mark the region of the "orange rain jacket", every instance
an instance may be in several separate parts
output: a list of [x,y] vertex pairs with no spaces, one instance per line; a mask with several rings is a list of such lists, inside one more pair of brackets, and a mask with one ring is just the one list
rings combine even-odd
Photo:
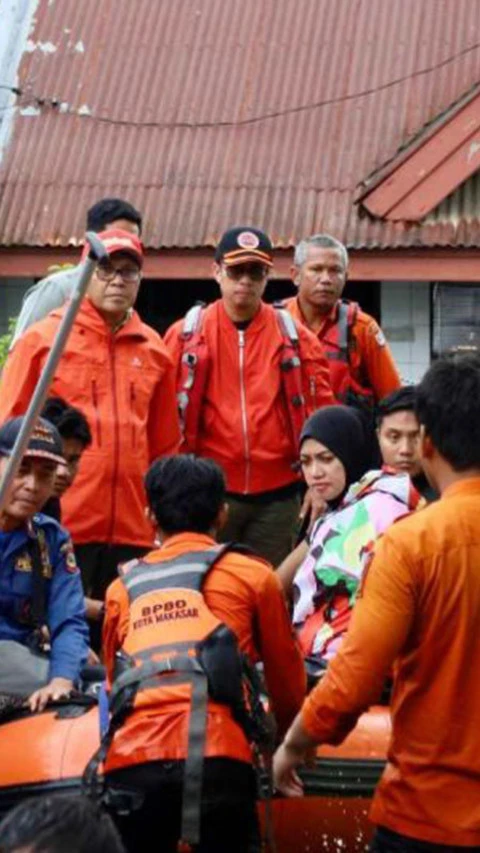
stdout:
[[480,541],[478,531],[480,477],[458,481],[447,488],[440,500],[392,525],[379,542],[354,610],[348,633],[336,657],[330,663],[325,677],[308,697],[302,712],[302,723],[309,734],[321,743],[339,743],[354,725],[359,714],[378,699],[386,675],[395,660],[392,706],[392,735],[386,768],[376,791],[370,816],[374,822],[406,836],[436,844],[478,848],[480,844],[480,727],[479,723],[480,693]]
[[[298,478],[292,467],[298,456],[298,447],[294,447],[291,439],[280,369],[282,337],[275,309],[264,302],[245,331],[239,331],[228,316],[221,299],[206,307],[202,329],[210,358],[210,369],[201,419],[202,425],[196,448],[198,455],[212,458],[222,466],[226,474],[228,490],[233,493],[250,494],[273,490],[295,482]],[[335,402],[330,386],[328,366],[321,345],[309,331],[298,325],[303,388],[307,414],[322,406]],[[178,382],[181,369],[182,342],[181,337],[184,320],[179,320],[166,332],[165,341],[176,365]]]
[[[401,380],[390,349],[382,331],[374,319],[359,309],[354,325],[351,329],[351,340],[349,350],[349,364],[352,376],[360,385],[370,389],[373,393],[375,402],[379,402],[385,396],[400,387]],[[318,338],[320,342],[324,341],[337,322],[338,302],[329,314],[317,328],[308,327]],[[292,297],[284,301],[284,306],[298,322],[307,325],[299,304],[298,297]],[[332,386],[334,393],[338,392],[333,377]],[[335,375],[332,368],[332,377]]]
[[[299,709],[305,694],[306,684],[303,660],[295,640],[278,578],[267,563],[259,558],[229,552],[215,564],[205,582],[204,593],[207,605],[217,617],[235,632],[241,650],[254,662],[263,661],[265,676],[272,708],[281,734],[285,732]],[[166,712],[160,707],[141,707],[134,711],[115,735],[106,766],[109,771],[134,764],[159,760],[179,760],[185,758],[187,745],[189,698],[183,695],[184,688],[179,687],[179,700],[175,711],[170,703]],[[210,702],[208,712],[206,757],[225,757],[248,762],[252,760],[251,750],[241,727],[236,723],[227,707]],[[112,683],[116,653],[122,646],[127,633],[129,616],[128,594],[121,580],[115,580],[108,589],[106,599],[106,613],[103,632],[103,649],[109,687]],[[183,554],[212,548],[214,540],[204,534],[182,533],[170,537],[159,550],[152,552],[143,559],[152,563],[174,559]],[[168,630],[168,622],[152,628],[151,646],[155,646],[155,630]]]
[[[114,335],[87,297],[81,306],[58,366],[50,391],[51,395],[59,396],[82,411],[89,420],[93,441],[83,454],[75,483],[62,500],[62,522],[77,544],[93,542],[152,546],[153,530],[145,515],[146,498],[143,485],[143,477],[150,463],[158,456],[176,452],[180,436],[175,394],[173,365],[160,336],[134,313]],[[17,341],[6,362],[0,385],[0,421],[25,413],[64,311],[60,309],[34,325]]]

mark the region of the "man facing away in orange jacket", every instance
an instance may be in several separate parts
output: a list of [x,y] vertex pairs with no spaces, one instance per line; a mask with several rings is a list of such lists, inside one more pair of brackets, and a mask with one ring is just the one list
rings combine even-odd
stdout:
[[298,295],[285,301],[285,306],[298,321],[304,324],[316,335],[323,345],[330,369],[332,389],[339,402],[372,407],[381,399],[401,385],[400,378],[391,353],[382,331],[374,319],[362,311],[356,303],[341,300],[348,274],[348,252],[343,244],[328,234],[317,234],[301,241],[295,249],[292,277],[298,291]]
[[[143,260],[143,247],[137,235],[114,228],[99,234],[108,252],[108,262],[99,265],[92,277],[87,295],[80,308],[55,374],[50,392],[83,412],[88,419],[93,441],[83,454],[75,484],[62,499],[62,519],[72,536],[87,596],[102,600],[107,586],[115,576],[118,563],[145,552],[153,544],[153,528],[145,516],[144,473],[153,459],[176,451],[180,439],[172,362],[159,334],[141,321],[133,306],[140,285]],[[58,309],[30,327],[16,342],[6,362],[0,385],[0,421],[25,412],[48,354],[65,309]]]
[[[305,674],[300,652],[296,645],[280,584],[270,565],[252,555],[228,550],[221,554],[214,538],[229,508],[225,505],[225,481],[221,469],[212,461],[187,454],[155,461],[146,476],[146,489],[162,546],[124,569],[107,593],[104,632],[104,653],[112,707],[118,707],[119,687],[124,676],[141,676],[131,712],[115,735],[105,763],[109,786],[140,791],[144,798],[141,808],[119,822],[128,851],[153,849],[158,838],[158,848],[167,853],[175,852],[186,814],[182,817],[183,785],[189,786],[184,803],[188,808],[187,823],[198,813],[200,820],[200,842],[193,847],[199,853],[253,853],[260,850],[256,812],[256,792],[249,739],[232,705],[218,695],[219,672],[229,685],[236,683],[236,667],[225,664],[220,651],[222,631],[226,628],[236,636],[235,644],[252,664],[262,660],[270,702],[281,736],[297,713],[305,693]],[[209,679],[206,717],[188,680],[190,655],[202,645],[202,627],[210,616],[224,624],[212,632],[219,639],[213,648],[215,678]],[[135,668],[117,671],[120,659],[135,661]],[[201,791],[191,789],[200,761]],[[152,678],[152,668],[163,663],[163,671]],[[196,731],[196,744],[189,738],[193,727]],[[203,737],[201,754],[194,754]],[[212,694],[217,681],[217,695]]]
[[360,714],[378,699],[385,679],[393,664],[392,731],[387,764],[373,800],[370,817],[378,826],[371,850],[375,853],[450,853],[480,850],[480,729],[478,715],[480,704],[480,539],[478,529],[480,501],[480,359],[477,354],[441,358],[429,369],[417,389],[417,412],[421,428],[421,452],[425,474],[442,497],[424,509],[396,523],[383,535],[366,575],[346,638],[321,683],[312,691],[275,757],[276,786],[289,795],[301,795],[301,783],[295,771],[313,744],[339,743],[353,727]]
[[295,470],[298,454],[298,437],[305,418],[316,409],[334,401],[329,381],[328,367],[321,345],[310,331],[293,321],[286,310],[279,311],[262,300],[273,259],[273,249],[269,237],[258,229],[247,226],[229,229],[222,237],[215,252],[214,276],[220,288],[221,298],[193,317],[192,311],[168,330],[165,339],[177,368],[177,388],[184,431],[184,449],[215,460],[226,471],[230,516],[221,538],[243,542],[277,566],[291,549],[293,527],[299,512],[299,477]]

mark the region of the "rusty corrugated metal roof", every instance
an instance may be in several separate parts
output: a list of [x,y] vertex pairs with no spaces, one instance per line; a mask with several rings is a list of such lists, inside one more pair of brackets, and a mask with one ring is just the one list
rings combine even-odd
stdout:
[[118,195],[131,201],[144,213],[146,245],[152,248],[212,246],[226,226],[245,222],[266,228],[278,246],[288,246],[307,234],[326,229],[354,248],[480,245],[478,180],[458,190],[420,225],[384,222],[361,215],[354,202],[355,186],[393,157],[416,134],[480,79],[480,0],[299,0],[44,0],[40,0],[19,72],[20,95],[0,174],[0,245],[69,245],[82,236],[86,208],[104,195]]

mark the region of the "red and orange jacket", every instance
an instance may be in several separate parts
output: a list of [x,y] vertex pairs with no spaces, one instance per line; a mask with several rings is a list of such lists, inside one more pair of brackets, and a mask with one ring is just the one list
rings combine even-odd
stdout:
[[478,534],[478,508],[480,504],[480,476],[452,483],[435,503],[393,524],[377,543],[374,556],[355,605],[349,630],[336,657],[329,663],[327,673],[305,701],[301,722],[312,738],[321,743],[339,743],[353,727],[360,713],[377,700],[387,675],[394,663],[394,687],[392,697],[392,735],[387,764],[372,803],[371,820],[403,835],[441,845],[480,847],[480,728],[477,715],[480,704],[480,630],[480,542]]
[[[374,402],[378,401],[401,386],[401,380],[390,349],[379,326],[371,316],[358,309],[353,324],[349,330],[348,351],[348,368],[355,385],[373,394]],[[330,312],[316,328],[308,326],[322,344],[328,358],[334,356],[329,362],[332,388],[340,400],[343,396],[344,384],[340,363],[338,359],[338,346],[336,330],[340,299]],[[285,307],[298,322],[306,326],[307,324],[297,297],[292,297],[284,301]]]
[[[205,600],[214,615],[234,631],[241,650],[248,655],[252,663],[262,660],[271,704],[280,732],[285,732],[300,707],[306,688],[303,660],[296,644],[279,581],[269,565],[261,559],[228,551],[215,565],[207,576],[204,587]],[[109,771],[134,764],[159,760],[180,760],[186,757],[188,727],[189,693],[180,685],[177,705],[165,708],[149,705],[134,710],[116,734],[108,754],[107,767]],[[225,757],[248,762],[252,759],[251,750],[243,731],[227,706],[209,702],[207,729],[206,757]],[[129,624],[129,602],[127,590],[120,579],[113,582],[107,591],[105,620],[103,632],[103,649],[109,687],[114,679],[116,653],[123,647]],[[175,559],[183,554],[211,549],[215,542],[208,536],[194,533],[183,533],[170,537],[162,547],[143,558],[147,562],[155,563]],[[168,630],[168,622],[151,627],[151,645],[155,647],[155,632]]]
[[[209,356],[209,369],[195,450],[199,455],[212,458],[222,466],[226,473],[228,490],[233,493],[250,494],[273,490],[294,482],[299,478],[292,467],[298,458],[298,448],[292,439],[280,368],[283,341],[275,308],[264,303],[245,331],[239,331],[227,315],[221,299],[205,308],[202,330]],[[330,386],[328,366],[321,346],[312,334],[302,326],[298,326],[303,395],[307,416],[317,408],[335,402]],[[180,388],[183,319],[175,323],[166,333],[165,340],[176,366],[178,388]],[[193,450],[184,444],[185,451]]]
[[[136,311],[114,335],[87,297],[82,304],[56,371],[50,390],[51,395],[59,396],[82,411],[89,420],[93,441],[83,454],[76,482],[62,500],[63,525],[71,532],[74,543],[100,542],[152,546],[153,530],[145,515],[146,498],[142,479],[150,463],[157,457],[178,451],[180,436],[175,394],[174,371],[169,355],[159,335],[140,320]],[[11,417],[23,414],[26,410],[65,309],[60,309],[33,326],[17,341],[6,362],[0,385],[0,423]]]

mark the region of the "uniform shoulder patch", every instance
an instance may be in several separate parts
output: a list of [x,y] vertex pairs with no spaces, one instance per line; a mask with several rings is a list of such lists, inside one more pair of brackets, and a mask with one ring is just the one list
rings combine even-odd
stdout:
[[73,545],[70,539],[63,544],[60,549],[60,553],[65,557],[65,566],[68,571],[73,574],[77,574],[79,570],[74,551]]

